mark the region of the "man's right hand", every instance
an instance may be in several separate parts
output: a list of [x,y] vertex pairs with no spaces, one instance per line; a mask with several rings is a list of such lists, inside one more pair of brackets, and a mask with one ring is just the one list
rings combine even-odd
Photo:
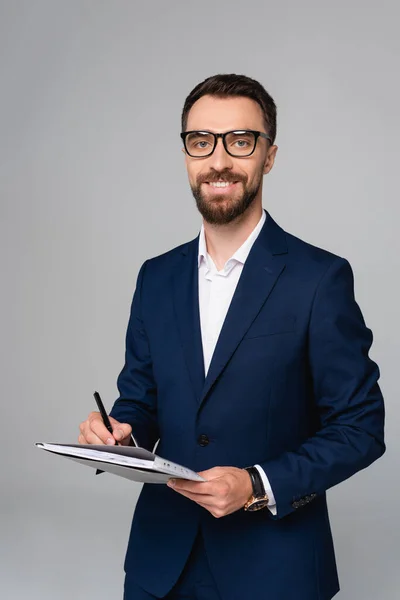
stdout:
[[91,412],[86,420],[79,425],[80,433],[78,440],[79,444],[100,444],[115,445],[117,442],[123,445],[129,445],[132,429],[130,425],[126,423],[121,423],[109,416],[109,419],[113,429],[113,434],[110,433],[105,426],[99,412]]

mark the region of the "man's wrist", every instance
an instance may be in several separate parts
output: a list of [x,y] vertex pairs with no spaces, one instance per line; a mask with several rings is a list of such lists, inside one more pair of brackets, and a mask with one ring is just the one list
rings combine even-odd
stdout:
[[265,495],[265,491],[263,483],[260,475],[258,471],[255,466],[251,466],[245,468],[245,469],[249,475],[252,485],[252,492],[255,497],[261,497]]
[[247,502],[249,498],[253,495],[253,485],[251,477],[249,473],[246,469],[243,469],[244,475],[245,488],[244,489],[244,494]]
[[250,481],[252,486],[252,492],[244,506],[244,510],[254,511],[268,506],[269,500],[268,496],[265,491],[263,482],[259,472],[257,468],[253,466],[245,468],[249,476]]

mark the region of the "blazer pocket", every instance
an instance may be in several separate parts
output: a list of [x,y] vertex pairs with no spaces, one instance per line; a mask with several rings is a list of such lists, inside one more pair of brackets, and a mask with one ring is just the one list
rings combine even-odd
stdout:
[[260,320],[252,324],[252,325],[243,339],[251,339],[275,334],[293,332],[296,328],[296,316],[282,316],[280,317]]

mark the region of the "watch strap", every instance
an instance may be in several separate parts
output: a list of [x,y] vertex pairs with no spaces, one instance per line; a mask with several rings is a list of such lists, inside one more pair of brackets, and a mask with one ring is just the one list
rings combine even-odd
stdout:
[[255,498],[260,498],[264,497],[266,493],[265,490],[262,479],[259,472],[257,468],[253,466],[244,468],[248,472],[251,479],[253,490],[253,494]]

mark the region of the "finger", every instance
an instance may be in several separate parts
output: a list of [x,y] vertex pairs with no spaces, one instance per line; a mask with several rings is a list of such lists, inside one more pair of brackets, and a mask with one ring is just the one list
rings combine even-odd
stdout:
[[132,432],[132,428],[129,424],[125,423],[121,423],[117,421],[114,419],[110,418],[110,422],[112,426],[113,430],[113,434],[114,438],[118,441],[122,441],[126,439],[127,438],[129,438]]
[[89,423],[90,430],[84,434],[87,439],[96,439],[100,441],[88,441],[88,443],[115,445],[115,440],[112,434],[108,431],[101,418],[93,418]]
[[238,507],[234,508],[228,505],[224,505],[217,502],[212,496],[210,501],[203,501],[203,499],[191,498],[189,494],[187,497],[195,502],[209,512],[213,516],[216,518],[220,518],[238,510]]
[[[85,436],[85,444],[105,445],[105,442],[94,433],[92,432],[94,431],[89,430],[89,431]],[[108,441],[108,445],[115,445],[115,441],[111,436],[109,433],[109,440],[113,440],[109,442]]]
[[183,491],[192,492],[198,494],[212,494],[212,485],[209,484],[209,482],[197,482],[189,480],[183,479],[175,479],[173,478],[168,481],[168,486],[173,488],[177,491]]
[[203,503],[207,503],[205,504],[211,505],[216,502],[216,501],[215,497],[211,495],[197,494],[192,492],[181,490],[176,489],[175,491],[180,494],[198,503],[202,502]]
[[[78,438],[78,442],[81,444],[89,444],[88,438],[90,438],[91,434],[91,430],[89,421],[87,420],[83,422],[82,422],[79,427],[80,431],[80,434]],[[104,443],[100,441],[96,441],[98,442],[93,442],[96,443]]]
[[204,496],[204,494],[193,494],[190,492],[183,492],[179,490],[175,490],[182,496],[184,496],[190,500],[205,507],[210,508],[216,507],[215,503],[215,499],[214,496]]
[[200,499],[196,497],[192,494],[185,492],[177,492],[195,502],[200,506],[206,510],[213,516],[216,518],[219,518],[227,515],[234,511],[224,506],[220,506],[215,502],[215,498],[211,497],[210,501],[204,501],[204,496],[201,496]]
[[192,492],[179,490],[175,490],[176,492],[181,494],[194,500],[204,502],[215,502],[216,500],[215,496],[202,494],[197,494]]

